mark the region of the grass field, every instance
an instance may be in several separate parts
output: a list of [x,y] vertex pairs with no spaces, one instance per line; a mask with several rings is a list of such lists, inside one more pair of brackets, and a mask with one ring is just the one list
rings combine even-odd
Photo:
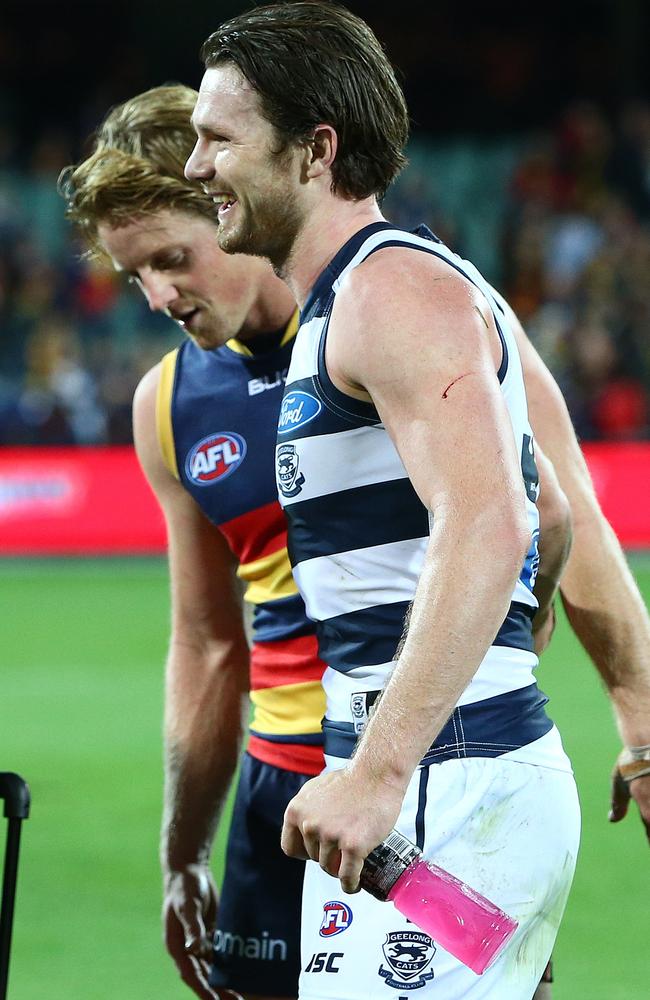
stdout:
[[[178,981],[160,942],[157,846],[161,793],[160,758],[161,677],[168,628],[166,571],[162,560],[68,561],[0,562],[0,594],[4,611],[2,693],[0,699],[0,769],[18,771],[31,782],[33,815],[24,826],[9,993],[11,1000],[178,1000],[191,996]],[[607,823],[609,771],[619,746],[606,697],[593,670],[562,620],[538,674],[574,763],[582,800],[584,832],[577,876],[557,947],[555,1000],[640,1000],[648,998],[647,920],[650,885],[647,844],[635,815],[617,827]],[[650,559],[641,556],[632,562],[647,601],[650,595]],[[215,871],[220,875],[221,840],[215,857]]]

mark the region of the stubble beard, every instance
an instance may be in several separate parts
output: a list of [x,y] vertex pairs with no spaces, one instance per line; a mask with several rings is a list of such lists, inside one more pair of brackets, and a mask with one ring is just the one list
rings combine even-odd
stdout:
[[283,275],[301,227],[301,219],[295,202],[287,191],[274,193],[255,207],[254,213],[240,205],[243,219],[231,231],[219,226],[217,236],[220,248],[230,254],[239,253],[268,259],[277,275]]

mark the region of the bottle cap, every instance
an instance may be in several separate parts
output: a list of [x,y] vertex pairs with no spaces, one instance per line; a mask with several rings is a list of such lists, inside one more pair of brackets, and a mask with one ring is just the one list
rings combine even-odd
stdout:
[[369,854],[364,862],[360,878],[360,886],[376,898],[382,901],[386,900],[391,890],[399,878],[410,865],[421,857],[421,852],[419,848],[395,830],[384,841]]

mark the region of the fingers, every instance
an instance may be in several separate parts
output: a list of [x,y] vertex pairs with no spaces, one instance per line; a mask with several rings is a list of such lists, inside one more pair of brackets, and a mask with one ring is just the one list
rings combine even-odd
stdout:
[[286,811],[281,836],[281,846],[283,851],[287,856],[297,858],[303,860],[307,860],[311,857],[305,846],[301,832],[297,826],[288,818],[288,810]]
[[191,955],[186,954],[181,961],[176,963],[183,983],[202,1000],[219,1000],[219,993],[209,986],[209,964],[204,960],[198,959]]
[[200,901],[195,898],[186,899],[179,907],[178,905],[176,912],[184,933],[184,950],[198,958],[210,958],[212,951],[212,936],[207,929],[203,917]]
[[332,876],[340,879],[343,890],[350,893],[358,892],[360,874],[364,858],[356,851],[342,851],[336,840],[327,838],[315,827],[303,822],[301,827],[295,822],[297,818],[289,805],[286,812],[281,838],[281,846],[286,855],[306,860],[310,859],[316,861],[322,869]]
[[347,893],[357,893],[360,889],[360,876],[363,863],[365,859],[357,852],[345,850],[341,852],[341,859],[338,871],[338,876],[343,890]]
[[175,964],[182,980],[201,1000],[218,1000],[218,994],[210,988],[208,980],[209,974],[209,954],[203,958],[190,953],[186,948],[186,933],[178,914],[171,909],[166,913],[165,928],[165,941],[167,949]]
[[632,780],[628,787],[629,794],[635,801],[638,807],[640,817],[645,829],[646,835],[650,842],[650,775],[645,775]]
[[616,768],[612,776],[611,799],[611,805],[608,818],[610,822],[614,823],[618,822],[624,818],[627,812],[630,799],[630,794],[629,787]]
[[321,868],[334,877],[338,877],[341,863],[342,855],[338,845],[332,841],[320,843],[320,848],[316,858]]

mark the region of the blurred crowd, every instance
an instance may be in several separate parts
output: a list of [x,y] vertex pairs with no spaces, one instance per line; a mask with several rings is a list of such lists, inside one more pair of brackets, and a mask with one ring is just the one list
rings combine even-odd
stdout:
[[[593,104],[575,103],[567,109],[553,130],[509,140],[455,139],[427,143],[421,136],[411,149],[411,164],[389,195],[384,209],[388,217],[407,228],[424,221],[451,247],[471,259],[509,299],[562,388],[582,439],[633,440],[650,436],[650,104],[634,102],[612,117]],[[65,132],[44,135],[25,163],[16,153],[10,132],[0,133],[0,444],[65,444],[128,443],[131,439],[130,401],[140,376],[180,339],[181,334],[167,318],[152,314],[136,289],[126,287],[110,270],[88,260],[66,221],[55,184],[59,170],[75,158]]]

